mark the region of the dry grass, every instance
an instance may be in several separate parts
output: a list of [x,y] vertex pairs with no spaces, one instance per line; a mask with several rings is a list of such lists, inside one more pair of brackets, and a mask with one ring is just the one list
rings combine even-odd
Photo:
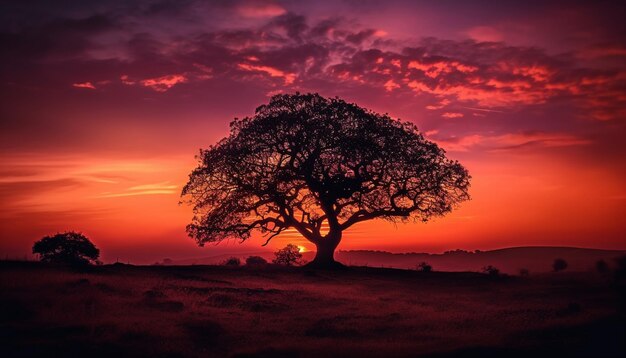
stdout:
[[194,266],[186,267],[99,267],[87,273],[33,264],[2,263],[0,274],[2,348],[12,356],[174,356],[179,357],[223,356],[446,356],[450,354],[472,356],[526,355],[536,353],[558,353],[569,355],[624,354],[624,324],[618,292],[610,282],[592,274],[554,274],[530,277],[495,277],[474,273],[425,273],[396,270],[355,268],[342,272],[311,272],[299,269]]

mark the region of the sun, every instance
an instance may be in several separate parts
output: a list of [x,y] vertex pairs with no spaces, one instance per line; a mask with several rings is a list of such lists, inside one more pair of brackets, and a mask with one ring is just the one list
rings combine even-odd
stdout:
[[300,253],[306,252],[307,251],[306,247],[299,245],[297,246]]

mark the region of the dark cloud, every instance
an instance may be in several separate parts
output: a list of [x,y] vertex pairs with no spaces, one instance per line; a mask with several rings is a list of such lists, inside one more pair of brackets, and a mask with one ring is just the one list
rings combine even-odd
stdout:
[[282,29],[286,32],[288,37],[293,40],[297,42],[302,42],[302,37],[308,28],[307,20],[304,16],[291,13],[287,13],[287,14],[279,16],[270,22],[269,27],[271,29]]
[[[130,120],[141,126],[149,117],[153,125],[148,131],[172,127],[185,111],[220,107],[220,113],[239,113],[235,99],[225,100],[229,93],[246,92],[252,95],[238,101],[249,102],[264,101],[268,94],[284,91],[309,90],[379,103],[402,114],[417,112],[426,127],[443,128],[447,125],[440,120],[484,118],[485,130],[539,130],[563,131],[582,120],[618,121],[626,117],[626,72],[620,59],[626,52],[610,40],[601,46],[581,48],[578,52],[554,54],[537,47],[513,46],[503,42],[479,42],[472,40],[451,40],[431,37],[410,41],[386,37],[373,26],[360,26],[340,16],[313,19],[288,11],[280,15],[281,4],[269,3],[264,7],[245,2],[217,2],[203,24],[198,19],[203,2],[148,1],[108,7],[96,6],[90,14],[87,7],[68,8],[66,12],[37,17],[32,24],[23,23],[1,33],[3,66],[0,71],[1,115],[12,120],[2,122],[4,147],[13,148],[30,145],[34,148],[46,147],[45,141],[60,146],[74,142],[78,146],[105,142],[99,134],[106,128],[123,128]],[[247,5],[248,16],[261,15],[250,23],[235,22],[229,26],[203,26],[219,16],[230,16],[240,10]],[[473,122],[455,128],[468,136],[479,130]],[[544,114],[520,121],[521,113],[542,108]],[[564,114],[546,122],[548,112],[567,106]],[[519,114],[497,115],[504,109]],[[171,33],[154,24],[175,29]]]

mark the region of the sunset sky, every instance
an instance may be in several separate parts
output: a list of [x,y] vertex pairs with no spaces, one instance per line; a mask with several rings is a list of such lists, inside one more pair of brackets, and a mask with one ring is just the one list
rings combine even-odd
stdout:
[[[233,242],[198,248],[183,230],[191,219],[191,208],[179,204],[181,187],[196,164],[195,154],[227,135],[232,118],[251,115],[275,93],[317,92],[415,123],[428,139],[436,142],[470,171],[472,199],[445,217],[428,222],[394,226],[381,220],[363,223],[346,232],[339,249],[435,252],[459,248],[471,250],[533,245],[626,249],[626,7],[614,1],[528,1],[513,3],[488,1],[190,1],[90,1],[3,1],[0,13],[0,256],[5,257],[30,257],[31,243],[45,235],[67,230],[81,231],[101,249],[104,262],[119,260],[138,263],[264,250],[258,237],[241,244]],[[269,246],[273,250],[290,242],[314,249],[295,234],[275,238]]]

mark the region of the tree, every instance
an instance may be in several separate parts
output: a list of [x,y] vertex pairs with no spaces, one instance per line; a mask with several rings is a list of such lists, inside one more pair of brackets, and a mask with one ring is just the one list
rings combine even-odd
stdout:
[[595,265],[597,271],[602,274],[607,274],[610,270],[608,263],[604,260],[598,260]]
[[71,231],[62,233],[58,233],[52,236],[46,236],[33,244],[32,252],[39,255],[41,261],[45,262],[58,263],[77,265],[82,265],[95,263],[99,256],[100,252],[92,242],[81,233]]
[[484,267],[483,266],[482,272],[488,274],[488,275],[496,277],[500,275],[500,270],[497,268],[491,265],[489,265]]
[[234,237],[243,242],[251,237],[252,232],[259,231],[266,239],[264,246],[274,237],[293,228],[317,247],[316,255],[310,265],[321,267],[341,266],[333,258],[345,230],[360,222],[379,218],[394,222],[413,220],[428,221],[431,217],[444,215],[460,202],[467,200],[470,176],[462,165],[446,158],[445,151],[423,137],[413,124],[378,114],[337,98],[324,98],[317,94],[297,94],[293,95],[278,95],[271,98],[269,104],[258,107],[254,116],[233,120],[230,135],[208,149],[200,151],[198,167],[192,171],[181,195],[194,208],[194,216],[186,231],[200,246]]
[[289,266],[293,266],[299,263],[302,257],[302,255],[299,250],[298,246],[291,244],[289,244],[282,249],[280,249],[274,253],[275,257],[273,261],[274,264]]
[[223,262],[223,265],[226,266],[232,266],[232,267],[241,265],[241,261],[240,258],[236,257],[231,257],[229,258]]
[[249,266],[260,266],[265,265],[267,264],[267,260],[264,258],[260,256],[249,256],[246,260],[246,265]]
[[556,272],[562,271],[566,269],[568,266],[568,264],[564,259],[558,258],[556,259],[555,259],[552,266],[553,266],[553,271]]
[[427,273],[432,272],[432,265],[431,265],[426,262],[421,262],[421,263],[417,265],[417,270],[423,272]]

